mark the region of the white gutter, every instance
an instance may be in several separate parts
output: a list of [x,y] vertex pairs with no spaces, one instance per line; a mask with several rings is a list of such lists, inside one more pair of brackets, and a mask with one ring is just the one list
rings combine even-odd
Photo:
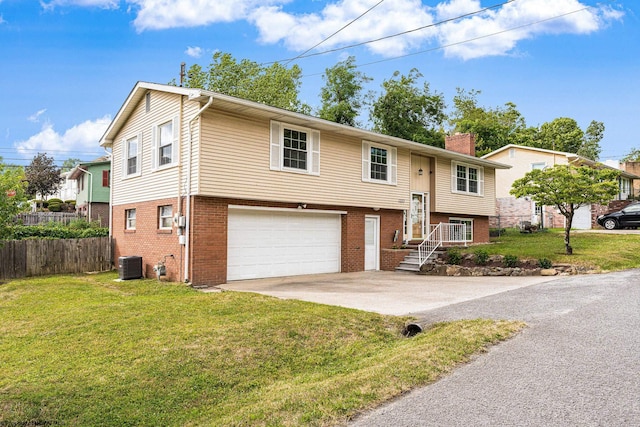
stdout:
[[88,217],[89,221],[87,222],[91,222],[91,212],[92,194],[93,180],[92,173],[78,166],[77,165],[77,169],[89,174],[90,179],[89,184],[89,190],[88,211]]
[[[209,100],[195,115],[189,122],[188,151],[187,177],[186,184],[186,210],[185,215],[186,219],[185,234],[185,246],[184,269],[184,281],[189,283],[189,261],[190,239],[191,190],[192,162],[192,126],[196,119],[200,118],[201,114],[213,103],[213,96],[209,96]],[[200,132],[199,137],[201,138]]]

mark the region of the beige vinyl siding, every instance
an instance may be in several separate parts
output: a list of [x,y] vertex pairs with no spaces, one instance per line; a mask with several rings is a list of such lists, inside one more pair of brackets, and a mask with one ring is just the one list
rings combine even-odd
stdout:
[[[113,147],[112,179],[117,184],[112,187],[114,205],[174,197],[178,197],[179,185],[179,166],[152,171],[152,127],[172,119],[180,112],[181,95],[151,91],[151,110],[146,113],[144,97],[139,103],[114,140]],[[140,163],[141,167],[141,175],[123,179],[123,140],[142,134],[142,146]],[[186,124],[182,117],[180,121],[181,131],[180,137],[183,142],[186,134],[185,129]],[[184,159],[184,153],[180,153],[180,160]]]
[[196,192],[201,195],[276,201],[302,202],[312,204],[338,205],[398,209],[407,209],[409,205],[409,185],[410,155],[408,150],[397,149],[397,185],[362,182],[362,140],[325,132],[320,132],[320,175],[270,170],[270,121],[265,119],[250,119],[208,110],[202,125],[202,140],[198,145],[200,182]]
[[531,164],[536,163],[546,163],[546,167],[552,167],[559,164],[568,164],[568,160],[566,156],[540,151],[535,151],[519,148],[514,148],[513,158],[509,151],[512,149],[507,149],[487,158],[489,160],[511,165],[512,169],[502,169],[496,171],[496,197],[501,198],[512,196],[509,193],[514,181],[522,177],[528,172],[532,170]]
[[436,159],[435,207],[433,205],[431,211],[452,214],[461,217],[472,215],[486,215],[490,216],[495,215],[495,170],[490,168],[484,167],[484,192],[483,196],[460,194],[452,192],[451,187],[451,160],[443,159]]

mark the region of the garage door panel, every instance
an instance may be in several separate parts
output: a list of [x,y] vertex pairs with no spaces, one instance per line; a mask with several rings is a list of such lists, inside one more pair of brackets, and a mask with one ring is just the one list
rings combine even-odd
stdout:
[[341,259],[340,253],[341,227],[340,215],[311,213],[239,210],[230,209],[228,225],[228,261],[227,272],[228,280],[236,280],[265,277],[274,277],[291,275],[339,272]]

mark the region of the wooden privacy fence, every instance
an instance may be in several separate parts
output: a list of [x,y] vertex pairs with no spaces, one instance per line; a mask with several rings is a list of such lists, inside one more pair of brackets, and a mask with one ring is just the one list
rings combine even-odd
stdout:
[[36,212],[34,213],[28,213],[18,214],[17,219],[24,225],[34,225],[45,224],[49,222],[59,222],[67,224],[82,217],[78,213],[57,212]]
[[11,279],[24,277],[57,274],[67,274],[110,270],[112,265],[112,246],[110,237],[96,237],[98,238],[39,240],[4,241],[0,249],[0,279]]

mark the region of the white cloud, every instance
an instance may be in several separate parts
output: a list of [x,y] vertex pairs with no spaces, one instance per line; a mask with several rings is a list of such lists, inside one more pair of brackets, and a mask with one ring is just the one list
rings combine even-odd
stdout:
[[40,120],[40,116],[46,112],[47,110],[45,109],[41,109],[32,115],[27,118],[27,120],[34,123],[38,123]]
[[193,47],[189,46],[185,51],[185,54],[194,58],[200,58],[204,52],[204,50],[200,47]]
[[44,1],[39,2],[44,9],[49,10],[59,7],[75,6],[82,7],[96,7],[104,9],[117,9],[119,6],[119,0],[52,0],[48,2]]
[[[610,22],[622,18],[622,13],[608,7],[604,8],[589,7],[577,0],[519,0],[505,5],[498,9],[493,9],[474,16],[439,26],[438,40],[441,45],[446,46],[444,55],[466,59],[497,55],[506,55],[511,53],[519,41],[547,34],[587,34],[600,30]],[[438,20],[447,19],[456,14],[460,15],[481,9],[479,2],[474,0],[453,0],[435,7]]]
[[98,144],[99,140],[103,135],[111,121],[111,117],[107,115],[103,117],[95,120],[89,120],[74,126],[63,133],[58,133],[50,122],[44,123],[40,132],[32,136],[24,141],[20,141],[14,144],[17,151],[22,154],[32,155],[35,152],[50,152],[54,153],[65,152],[90,152],[95,151],[99,153],[101,150]]
[[[284,11],[279,7],[260,7],[251,14],[250,21],[256,25],[260,33],[260,40],[264,43],[273,43],[282,42],[293,51],[305,50],[323,40],[361,15],[376,3],[369,0],[342,0],[336,3],[328,4],[319,14],[293,15]],[[322,49],[360,43],[432,24],[433,18],[427,7],[423,6],[421,0],[387,0],[322,44]],[[404,53],[410,49],[419,47],[424,40],[434,35],[433,30],[427,29],[380,41],[367,45],[371,51],[384,56],[390,56]]]
[[192,27],[206,25],[221,22],[231,22],[246,19],[250,11],[260,5],[273,3],[278,0],[153,0],[128,0],[139,10],[133,26],[140,32],[146,30],[157,30],[181,27]]
[[[513,55],[519,42],[543,35],[574,34],[588,34],[602,29],[612,22],[623,18],[624,12],[607,5],[590,7],[581,0],[517,0],[487,11],[432,27],[426,28],[366,45],[374,54],[389,57],[442,46],[446,56],[467,59],[498,55]],[[291,12],[286,7],[292,0],[125,0],[128,12],[136,14],[133,24],[138,32],[210,25],[223,22],[247,21],[257,27],[260,42],[267,44],[281,43],[294,52],[301,52],[322,41],[376,4],[378,0],[330,0],[316,12]],[[479,0],[444,0],[434,6],[427,6],[425,0],[387,0],[325,42],[316,51],[361,43],[408,31],[478,11],[484,7]],[[110,8],[119,8],[119,0],[49,0],[43,7],[66,6],[88,6]],[[189,47],[185,53],[194,57],[203,53],[202,49]]]

